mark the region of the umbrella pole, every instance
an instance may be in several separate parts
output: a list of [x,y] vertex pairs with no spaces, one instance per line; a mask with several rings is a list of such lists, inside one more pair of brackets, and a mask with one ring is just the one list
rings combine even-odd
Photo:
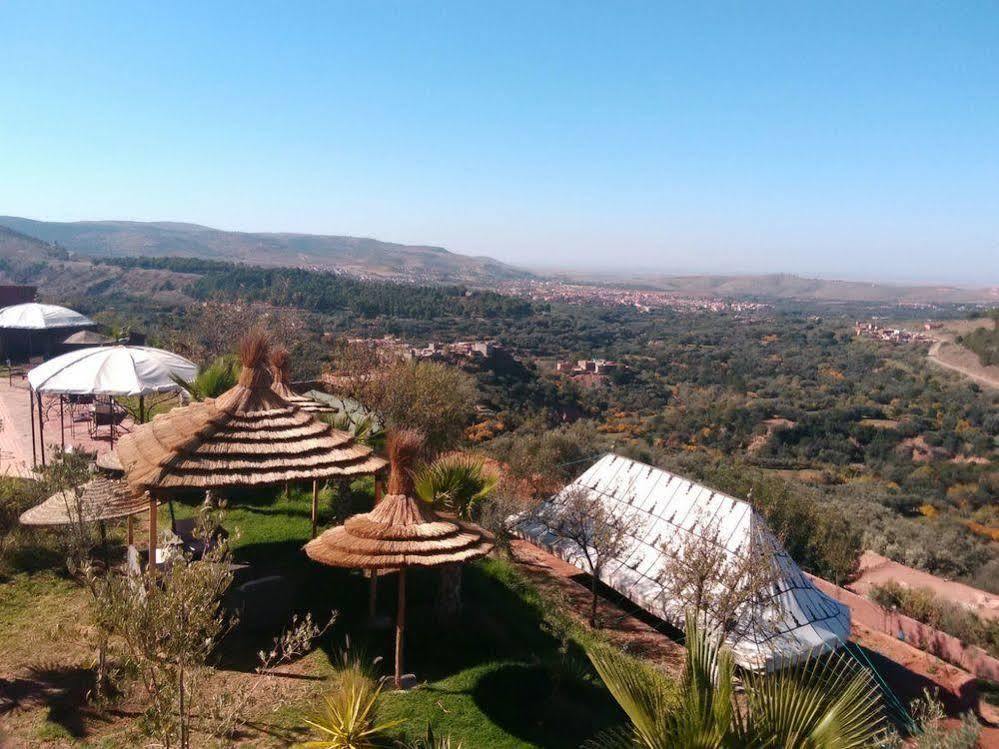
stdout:
[[377,608],[377,587],[378,579],[377,570],[371,568],[370,572],[369,585],[369,621],[373,624],[376,616]]
[[405,605],[406,601],[405,592],[405,568],[401,568],[398,574],[398,605],[396,627],[395,660],[395,675],[394,673],[395,686],[398,690],[402,688],[402,676],[403,642],[405,626]]
[[130,514],[127,518],[127,522],[126,526],[127,530],[127,546],[132,546],[134,543],[134,516]]
[[60,417],[61,439],[61,448],[64,453],[65,451],[65,438],[64,415],[64,396],[60,394]]
[[318,481],[314,479],[312,487],[312,498],[311,515],[312,533],[311,531],[312,538],[315,538],[317,534],[318,510]]
[[34,394],[29,385],[29,411],[31,423],[32,464],[33,468],[37,467],[36,440],[35,423],[34,398]]
[[112,450],[114,446],[115,432],[115,401],[113,396],[109,397],[110,407],[110,446]]
[[145,422],[145,405],[144,396],[140,394],[139,399],[139,422],[140,424]]
[[43,468],[46,466],[46,460],[44,442],[44,429],[42,399],[42,395],[37,392],[37,405],[39,429],[39,444],[41,456],[41,461]]
[[152,571],[156,568],[157,521],[157,505],[156,500],[151,494],[149,497],[149,523],[148,536],[149,558],[147,568]]

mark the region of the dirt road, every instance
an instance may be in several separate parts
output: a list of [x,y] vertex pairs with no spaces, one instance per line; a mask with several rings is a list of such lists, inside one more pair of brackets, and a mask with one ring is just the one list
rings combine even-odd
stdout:
[[928,352],[928,357],[930,361],[939,366],[956,372],[985,387],[999,389],[999,366],[983,366],[975,353],[954,342],[954,334],[946,330],[933,332],[935,339]]

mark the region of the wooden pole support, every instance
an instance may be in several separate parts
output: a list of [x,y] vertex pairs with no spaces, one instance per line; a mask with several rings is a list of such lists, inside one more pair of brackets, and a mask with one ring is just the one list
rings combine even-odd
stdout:
[[402,683],[403,642],[405,627],[405,613],[406,595],[405,590],[406,572],[405,568],[401,568],[398,574],[398,604],[396,626],[395,661],[395,671],[394,675],[395,685],[397,689],[401,689]]

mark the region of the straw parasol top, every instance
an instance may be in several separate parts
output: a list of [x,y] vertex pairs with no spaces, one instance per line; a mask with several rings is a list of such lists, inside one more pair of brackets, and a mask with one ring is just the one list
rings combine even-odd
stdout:
[[310,413],[332,413],[334,409],[311,398],[297,393],[290,387],[289,364],[290,359],[288,350],[282,346],[271,351],[269,360],[270,370],[273,379],[271,386],[276,393],[287,401]]
[[385,465],[385,460],[372,454],[371,448],[354,442],[352,435],[331,428],[271,390],[272,379],[265,366],[269,346],[263,334],[250,334],[241,345],[243,368],[237,384],[221,396],[173,409],[134,429],[119,442],[117,453],[131,488],[139,490],[218,489],[274,485],[279,483],[375,473]]
[[305,545],[305,552],[313,560],[330,566],[371,569],[398,569],[413,566],[428,567],[463,562],[485,556],[494,546],[485,533],[474,525],[441,517],[428,504],[412,497],[412,480],[409,465],[419,439],[413,432],[393,433],[389,445],[392,467],[388,488],[392,493],[382,499],[373,511],[353,516],[342,525],[330,529]]
[[149,500],[147,496],[136,495],[122,482],[99,476],[79,487],[80,495],[76,496],[76,489],[57,493],[21,514],[20,522],[25,525],[43,526],[48,525],[64,525],[76,522],[80,519],[85,522],[95,522],[125,517],[149,509]]

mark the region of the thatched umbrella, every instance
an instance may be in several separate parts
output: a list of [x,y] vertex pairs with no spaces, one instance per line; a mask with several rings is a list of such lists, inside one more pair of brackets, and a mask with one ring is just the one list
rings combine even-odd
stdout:
[[270,352],[269,362],[271,374],[273,379],[271,387],[276,393],[287,401],[299,407],[304,411],[315,414],[322,413],[332,413],[335,409],[312,398],[296,393],[290,386],[290,357],[287,349],[283,347],[277,347]]
[[126,517],[144,511],[148,506],[148,498],[136,494],[123,482],[99,476],[80,486],[78,495],[75,489],[58,492],[20,515],[20,522],[25,525],[42,526],[71,524],[77,522],[98,522]]
[[342,525],[330,529],[305,545],[305,552],[313,560],[330,566],[371,570],[372,574],[379,570],[398,571],[398,608],[396,626],[395,665],[395,685],[401,688],[403,639],[405,624],[405,574],[408,567],[431,567],[468,561],[487,555],[493,544],[482,530],[471,524],[445,519],[437,515],[430,505],[413,497],[412,463],[423,442],[421,436],[414,431],[402,430],[389,436],[388,446],[391,468],[388,484],[388,495],[370,512],[352,516]]
[[[350,434],[333,429],[272,391],[270,374],[265,365],[269,345],[265,336],[257,333],[247,336],[241,344],[242,371],[236,385],[217,398],[190,404],[156,416],[150,423],[139,426],[121,440],[116,451],[129,485],[135,490],[161,495],[184,491],[263,487],[302,481],[313,481],[313,530],[315,534],[318,480],[372,474],[387,465],[385,460],[372,454],[372,448],[356,443]],[[150,507],[150,546],[155,549],[155,509]]]

